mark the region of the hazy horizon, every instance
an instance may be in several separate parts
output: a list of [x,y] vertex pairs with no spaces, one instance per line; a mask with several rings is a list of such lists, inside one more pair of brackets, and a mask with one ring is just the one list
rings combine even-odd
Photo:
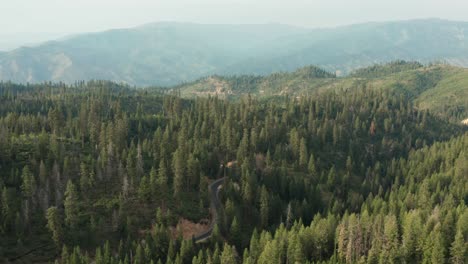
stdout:
[[38,1],[26,0],[9,1],[0,5],[3,11],[0,20],[0,50],[5,51],[24,45],[28,45],[79,33],[97,32],[117,28],[129,28],[150,23],[161,22],[181,22],[207,24],[281,24],[311,28],[324,28],[371,22],[379,22],[434,18],[457,21],[466,21],[467,2],[459,0],[448,0],[444,1],[426,0],[405,1],[399,0],[390,1],[356,0],[345,1],[341,0],[318,0],[314,1],[296,0],[286,2],[277,0],[261,0],[253,2],[246,0],[228,0],[224,1],[208,0],[191,1],[187,0],[176,0],[169,2],[146,0],[127,1],[123,0],[105,0],[99,1],[85,0],[73,2],[69,1],[49,0]]
[[69,32],[27,32],[9,33],[5,34],[0,31],[0,52],[8,52],[21,47],[32,47],[50,41],[58,40],[83,34],[104,32],[109,30],[128,29],[135,28],[147,25],[162,23],[171,23],[207,25],[275,25],[275,24],[279,25],[295,27],[313,30],[314,29],[319,29],[336,28],[362,24],[375,23],[386,23],[421,20],[437,20],[457,22],[468,22],[468,20],[455,20],[436,17],[429,17],[425,18],[403,19],[399,20],[369,21],[332,26],[312,27],[275,22],[255,23],[209,23],[186,21],[174,21],[168,20],[154,21],[127,27],[116,27],[93,31]]

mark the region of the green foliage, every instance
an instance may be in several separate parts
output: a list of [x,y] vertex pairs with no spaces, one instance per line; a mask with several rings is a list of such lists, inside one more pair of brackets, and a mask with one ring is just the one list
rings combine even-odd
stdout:
[[220,261],[221,264],[236,264],[237,262],[235,254],[235,248],[226,243],[225,243],[223,247],[223,250],[221,254]]
[[[300,97],[307,95],[321,93],[332,90],[340,93],[363,87],[371,87],[381,89],[388,89],[407,97],[420,109],[428,110],[434,113],[448,118],[456,122],[460,122],[468,117],[468,107],[467,103],[468,91],[467,87],[468,73],[466,69],[437,64],[425,66],[417,62],[396,61],[357,70],[348,77],[337,78],[331,74],[312,66],[303,68],[290,73],[277,73],[266,76],[237,76],[231,77],[213,76],[190,83],[180,85],[173,88],[186,97],[215,96],[231,99],[238,99],[247,94],[261,98],[275,98],[286,95]],[[313,74],[317,71],[324,74]],[[390,125],[387,120],[388,130]]]
[[[377,87],[356,85],[350,90],[326,89],[317,94],[265,99],[247,96],[231,101],[212,97],[189,100],[150,89],[138,90],[106,82],[78,83],[72,86],[61,84],[21,85],[0,83],[0,96],[4,103],[0,105],[0,236],[0,250],[8,259],[42,246],[23,260],[51,262],[57,252],[62,252],[60,261],[67,263],[191,263],[302,263],[313,262],[336,263],[397,263],[446,262],[463,263],[466,259],[466,240],[468,236],[467,185],[467,127],[439,116],[450,113],[420,110],[413,102],[422,92],[434,89],[452,68],[434,67],[398,72],[379,79],[366,80],[369,84],[384,80],[389,86]],[[313,68],[307,68],[292,74],[277,74],[277,79],[300,78],[307,83],[318,81],[347,82]],[[213,224],[213,235],[205,243],[193,243],[188,221]],[[220,210],[209,212],[215,194],[209,184],[223,175],[226,179],[218,193]],[[218,217],[216,223],[210,221],[215,213]],[[396,80],[409,85],[395,86]]]
[[25,166],[22,171],[22,173],[21,177],[23,182],[21,186],[22,191],[24,195],[28,198],[31,198],[33,195],[34,194],[36,185],[34,176],[32,174],[28,166]]
[[78,206],[78,199],[79,199],[77,191],[75,186],[71,180],[69,181],[68,181],[65,193],[64,208],[65,206],[65,224],[71,228],[69,229],[73,229],[77,227],[79,210]]
[[377,78],[387,76],[391,74],[422,68],[424,66],[418,62],[409,62],[401,60],[396,61],[392,62],[386,64],[376,65],[370,67],[358,69],[352,72],[350,76],[362,78]]
[[457,264],[466,263],[466,261],[468,261],[467,247],[467,243],[464,238],[462,233],[459,230],[456,234],[455,238],[451,245],[450,251],[451,259],[452,263]]
[[57,208],[58,207],[50,207],[49,209],[48,207],[46,214],[47,224],[47,228],[51,231],[52,235],[52,237],[57,246],[61,245],[61,243],[63,239],[63,230],[62,217],[59,212]]

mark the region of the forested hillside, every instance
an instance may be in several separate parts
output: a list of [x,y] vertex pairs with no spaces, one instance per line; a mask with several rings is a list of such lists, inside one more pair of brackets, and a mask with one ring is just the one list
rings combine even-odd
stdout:
[[418,109],[427,110],[456,122],[460,122],[468,117],[468,69],[441,64],[436,64],[425,66],[417,62],[395,61],[387,64],[380,64],[356,70],[348,77],[337,77],[333,74],[313,66],[304,67],[290,73],[285,72],[262,76],[243,75],[239,76],[220,76],[216,75],[204,78],[193,82],[170,88],[169,90],[178,91],[184,97],[190,98],[212,96],[229,99],[237,99],[248,94],[260,98],[272,98],[284,96],[294,96],[298,97],[333,91],[339,93],[348,92],[365,87],[373,89],[383,89],[398,93],[412,101]]
[[[315,67],[308,67],[291,74],[281,73],[265,77],[211,77],[217,81],[223,81],[234,91],[241,90],[233,101],[211,96],[183,99],[184,87],[178,87],[171,92],[155,88],[139,89],[104,81],[78,82],[72,85],[53,83],[23,85],[0,82],[0,262],[7,263],[194,263],[466,263],[468,251],[468,128],[458,121],[467,108],[453,111],[448,102],[428,100],[454,91],[446,86],[456,83],[457,91],[466,94],[466,70],[444,66],[424,67],[412,64],[399,70],[385,69],[385,75],[377,74],[374,68],[358,71],[354,77],[341,78]],[[209,183],[226,176],[219,193],[221,206],[212,236],[204,242],[195,243],[192,237],[207,229],[211,220]],[[270,96],[260,97],[260,87],[271,90]],[[285,82],[291,88],[282,95]],[[460,105],[466,105],[466,99],[460,99]]]

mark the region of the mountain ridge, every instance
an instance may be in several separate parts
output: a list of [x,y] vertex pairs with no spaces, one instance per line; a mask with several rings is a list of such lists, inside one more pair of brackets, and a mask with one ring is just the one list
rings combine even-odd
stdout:
[[27,82],[60,81],[72,83],[78,80],[105,79],[141,86],[156,85],[164,86],[193,81],[203,76],[215,74],[227,75],[242,74],[254,74],[265,75],[280,71],[293,71],[298,68],[313,64],[339,75],[347,75],[355,69],[396,60],[416,60],[425,63],[436,61],[445,61],[458,66],[468,67],[468,38],[464,37],[468,29],[468,22],[463,22],[433,19],[390,22],[376,22],[329,28],[311,29],[279,24],[237,25],[217,25],[167,22],[161,23],[152,23],[132,28],[117,29],[76,35],[30,47],[22,47],[9,52],[0,53],[0,79],[23,83]]

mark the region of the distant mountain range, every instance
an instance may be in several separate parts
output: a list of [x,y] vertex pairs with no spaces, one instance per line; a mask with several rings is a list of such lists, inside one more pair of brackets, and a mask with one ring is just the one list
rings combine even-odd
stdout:
[[97,33],[77,35],[60,40],[48,42],[32,47],[24,47],[8,52],[0,53],[0,80],[20,82],[62,81],[71,83],[77,80],[103,79],[143,86],[149,85],[168,86],[192,81],[204,76],[216,74],[228,75],[249,74],[263,75],[281,71],[293,71],[298,68],[312,64],[339,75],[345,75],[358,68],[400,59],[426,62],[441,61],[464,67],[468,66],[468,23],[433,19],[380,23],[371,23],[324,29],[309,29],[276,24],[254,25],[209,25],[182,23],[156,23],[129,29],[118,29]]

